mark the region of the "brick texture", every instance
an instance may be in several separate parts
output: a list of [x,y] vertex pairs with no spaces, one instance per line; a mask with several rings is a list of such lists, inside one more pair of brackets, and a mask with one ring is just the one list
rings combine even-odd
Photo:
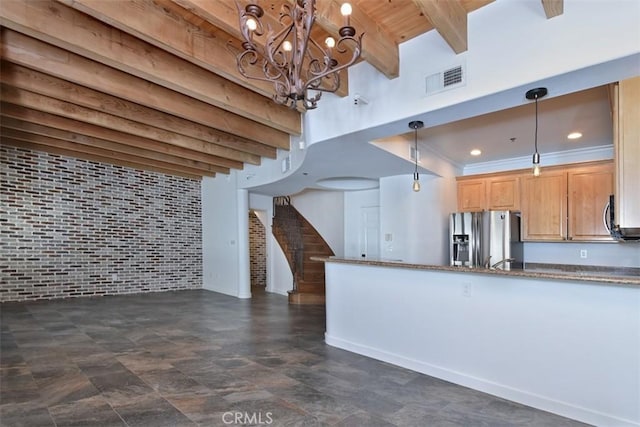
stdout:
[[254,212],[249,212],[249,232],[250,254],[250,275],[251,286],[258,287],[266,287],[266,231],[264,226]]
[[202,288],[200,181],[188,179],[0,145],[0,302],[148,292]]

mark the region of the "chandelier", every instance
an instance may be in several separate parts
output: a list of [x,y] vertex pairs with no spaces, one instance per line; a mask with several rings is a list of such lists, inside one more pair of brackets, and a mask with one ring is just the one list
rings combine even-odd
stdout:
[[[263,24],[264,10],[255,3],[248,4],[243,10],[237,2],[241,32],[243,40],[241,52],[236,57],[238,70],[245,78],[261,80],[272,83],[275,90],[273,98],[276,102],[294,109],[300,105],[306,109],[314,109],[323,92],[336,92],[340,86],[340,71],[350,66],[360,57],[362,34],[357,37],[354,27],[350,26],[351,7],[348,3],[342,4],[341,11],[344,18],[344,25],[339,30],[340,37],[337,41],[332,37],[326,37],[323,46],[310,37],[315,18],[315,0],[296,0],[294,5],[284,4],[279,15],[280,29],[274,29],[268,24]],[[350,60],[340,63],[335,57],[336,52],[340,54],[351,52]]]

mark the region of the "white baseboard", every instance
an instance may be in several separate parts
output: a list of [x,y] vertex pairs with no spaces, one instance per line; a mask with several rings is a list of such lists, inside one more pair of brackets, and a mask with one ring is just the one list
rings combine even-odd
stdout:
[[599,426],[624,427],[640,427],[640,422],[622,419],[613,415],[602,413],[539,395],[523,390],[517,389],[446,368],[367,346],[331,336],[325,333],[325,342],[329,345],[386,362],[418,372],[506,399],[539,409],[583,422]]
[[265,290],[268,292],[274,293],[288,297],[288,290],[284,289],[273,288]]

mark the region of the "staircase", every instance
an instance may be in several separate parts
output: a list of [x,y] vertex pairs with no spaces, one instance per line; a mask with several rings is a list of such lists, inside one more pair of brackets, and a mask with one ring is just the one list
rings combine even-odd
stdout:
[[289,292],[289,304],[325,304],[325,283],[324,262],[310,260],[311,256],[330,256],[335,255],[326,242],[309,222],[291,205],[289,197],[275,197],[274,202],[274,215],[272,229],[274,235],[284,252],[293,275],[293,290]]

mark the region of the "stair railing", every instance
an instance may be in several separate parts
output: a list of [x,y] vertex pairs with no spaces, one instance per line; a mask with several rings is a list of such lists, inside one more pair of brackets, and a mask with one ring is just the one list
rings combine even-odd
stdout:
[[274,223],[284,234],[291,261],[290,265],[293,276],[293,288],[295,292],[298,287],[298,278],[303,278],[304,254],[304,250],[302,234],[302,223],[296,211],[291,205],[290,196],[279,196],[273,198],[274,207],[273,212]]

